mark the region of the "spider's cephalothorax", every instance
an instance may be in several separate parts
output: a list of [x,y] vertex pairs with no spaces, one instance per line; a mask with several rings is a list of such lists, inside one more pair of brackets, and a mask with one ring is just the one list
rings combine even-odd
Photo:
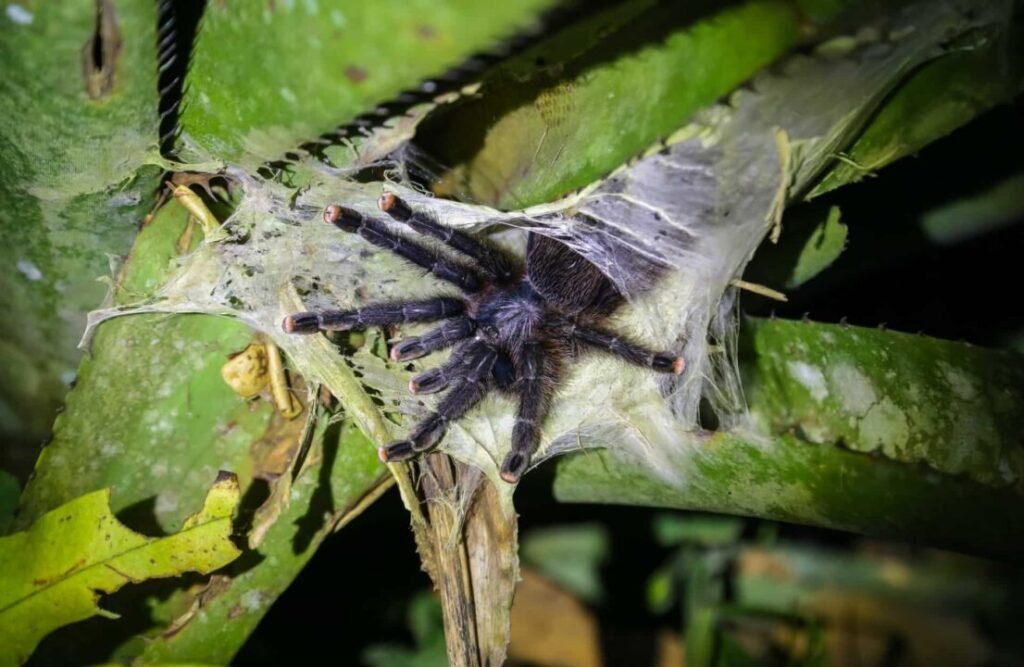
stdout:
[[492,389],[510,392],[520,399],[510,449],[501,466],[501,477],[512,484],[520,479],[539,443],[541,426],[563,368],[583,348],[603,349],[630,362],[656,371],[682,373],[683,359],[675,354],[654,352],[623,339],[599,324],[623,302],[619,291],[593,264],[560,242],[534,233],[529,235],[525,275],[520,276],[504,254],[459,231],[447,228],[390,193],[379,199],[380,209],[419,233],[438,239],[473,261],[472,265],[453,261],[390,231],[384,223],[335,204],[326,208],[325,221],[396,254],[462,289],[463,298],[442,297],[426,300],[371,304],[355,310],[304,312],[285,317],[283,328],[288,333],[312,333],[323,330],[344,330],[403,323],[445,320],[440,326],[419,337],[407,338],[393,346],[389,356],[396,361],[414,360],[438,349],[455,346],[448,362],[413,377],[409,385],[413,393],[434,393],[450,387],[432,414],[414,428],[408,438],[379,449],[382,461],[408,460],[437,446],[449,423],[462,417]]

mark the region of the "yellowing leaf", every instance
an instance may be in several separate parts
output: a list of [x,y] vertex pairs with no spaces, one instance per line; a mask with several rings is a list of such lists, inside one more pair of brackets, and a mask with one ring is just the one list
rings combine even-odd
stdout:
[[234,560],[241,553],[230,540],[232,514],[238,505],[240,495],[237,477],[222,472],[206,497],[202,510],[187,519],[177,534],[153,538],[138,534],[117,521],[110,510],[110,488],[84,495],[40,517],[29,530],[0,539],[0,666],[24,663],[44,636],[56,628],[103,613],[97,605],[100,594],[114,592],[127,583],[136,583],[147,579],[176,576],[189,571],[208,573]]

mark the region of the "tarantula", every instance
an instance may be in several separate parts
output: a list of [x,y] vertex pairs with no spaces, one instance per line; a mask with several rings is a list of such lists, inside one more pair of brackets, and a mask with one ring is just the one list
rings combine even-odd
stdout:
[[528,238],[525,273],[521,276],[508,256],[468,235],[444,226],[422,211],[415,211],[405,202],[389,192],[378,200],[380,210],[422,235],[433,237],[472,260],[474,264],[453,261],[390,230],[384,223],[337,204],[326,207],[324,221],[396,254],[461,289],[463,298],[440,297],[425,300],[370,304],[354,310],[330,310],[295,313],[283,319],[283,330],[297,334],[443,320],[443,324],[421,336],[403,339],[391,348],[390,358],[395,361],[413,360],[439,349],[455,346],[448,362],[413,377],[408,388],[417,395],[438,392],[450,387],[431,415],[415,426],[407,439],[379,448],[379,457],[386,462],[409,459],[436,447],[451,422],[462,417],[493,389],[514,393],[519,399],[511,450],[501,464],[500,476],[509,483],[518,482],[540,442],[541,426],[565,366],[585,347],[605,350],[635,364],[661,372],[682,373],[684,359],[668,352],[655,352],[626,340],[599,325],[624,302],[621,293],[594,265],[561,242],[533,233]]

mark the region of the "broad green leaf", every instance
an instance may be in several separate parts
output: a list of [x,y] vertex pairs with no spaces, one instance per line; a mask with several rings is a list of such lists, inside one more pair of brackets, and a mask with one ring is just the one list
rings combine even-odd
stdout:
[[[265,400],[248,401],[234,394],[220,376],[228,355],[248,346],[254,334],[242,324],[225,318],[196,315],[173,316],[149,315],[114,320],[99,327],[64,410],[22,499],[20,519],[23,523],[91,488],[113,486],[116,510],[166,529],[180,521],[185,510],[183,499],[202,490],[203,476],[224,468],[237,471],[243,494],[261,503],[262,494],[253,477],[267,477],[268,449],[291,457],[297,449],[302,420],[286,424]],[[202,590],[177,591],[168,599],[147,601],[154,622],[147,639],[126,637],[123,632],[75,634],[72,626],[44,643],[39,652],[52,661],[72,661],[88,647],[89,655],[106,656],[112,648],[123,659],[133,659],[144,651],[165,661],[230,661],[278,595],[288,586],[340,518],[381,481],[384,470],[373,448],[352,428],[330,430],[327,444],[315,444],[306,469],[284,494],[272,494],[269,501],[281,504],[272,517],[261,519],[265,536],[258,550],[246,552],[257,564],[223,570]],[[149,295],[178,263],[181,248],[198,243],[202,234],[176,202],[168,202],[140,233],[119,283],[118,300],[132,302]],[[249,516],[257,507],[247,500],[244,509]]]
[[286,152],[410,88],[524,27],[537,13],[553,4],[550,0],[498,3],[475,0],[381,0],[363,3],[332,0],[294,0],[272,3],[208,3],[192,56],[182,118],[187,151],[200,159],[214,158],[254,169],[263,161],[280,159]]
[[194,571],[207,574],[234,560],[241,554],[231,541],[232,515],[238,506],[240,495],[237,478],[229,474],[221,474],[207,495],[202,510],[188,517],[176,533],[163,537],[145,537],[125,527],[111,514],[109,489],[89,493],[39,517],[29,530],[0,539],[0,652],[0,664],[11,665],[24,663],[43,636],[58,627],[104,613],[97,605],[101,593],[112,593],[126,584],[162,577],[171,577]]
[[[22,497],[19,519],[23,527],[36,517],[97,486],[113,486],[118,510],[147,501],[153,520],[164,528],[183,519],[184,499],[199,494],[217,470],[230,470],[238,474],[243,488],[248,487],[254,465],[248,455],[248,447],[268,429],[272,411],[266,402],[250,403],[233,393],[221,378],[220,370],[230,354],[244,349],[253,336],[246,326],[229,320],[201,315],[171,318],[153,315],[115,321],[101,328],[91,342],[90,355],[82,363],[75,386],[53,428],[53,440],[42,450],[33,477]],[[141,232],[121,280],[120,300],[137,299],[158,284],[173,266],[175,247],[188,228],[187,215],[176,202],[169,203]]]
[[875,329],[774,321],[758,324],[753,332],[758,372],[749,393],[754,414],[772,433],[794,433],[811,444],[841,443],[850,450],[912,465],[922,465],[948,476],[959,476],[997,488],[1017,487],[1024,476],[1024,454],[1018,446],[1024,436],[1024,359],[1016,354],[992,351],[960,343]]
[[364,498],[371,501],[376,493],[386,488],[389,478],[372,445],[350,421],[327,428],[327,419],[322,419],[309,459],[311,463],[291,486],[283,509],[270,526],[261,544],[247,554],[256,564],[233,573],[230,567],[196,595],[183,596],[158,611],[159,620],[167,626],[125,646],[120,653],[126,657],[138,655],[143,662],[153,664],[190,662],[228,664],[275,601],[298,575],[323,541],[355,512]]
[[848,229],[840,220],[840,209],[832,206],[825,220],[816,227],[806,241],[797,258],[796,263],[786,283],[786,288],[795,288],[807,282],[826,269],[839,257],[846,245]]
[[[125,253],[147,208],[151,205],[160,170],[143,166],[155,148],[157,135],[156,4],[146,0],[128,0],[121,2],[58,2],[26,1],[5,4],[7,11],[0,18],[0,161],[5,166],[0,184],[0,308],[13,324],[0,332],[0,437],[12,446],[1,455],[14,457],[46,436],[55,412],[73,377],[81,354],[77,347],[87,312],[99,304],[108,288],[96,280],[109,274],[110,257]],[[116,57],[105,53],[110,89],[87,92],[86,62],[91,62],[93,50],[85,45],[98,26],[97,8],[102,6],[117,26],[121,45]],[[117,40],[107,34],[108,46]]]
[[814,189],[808,197],[814,197],[847,183],[858,181],[897,159],[909,155],[958,128],[988,109],[1011,99],[1024,89],[1024,44],[1019,17],[1011,21],[1012,3],[1004,3],[1005,20],[992,29],[970,36],[948,54],[920,69],[888,100],[854,144],[845,153],[842,160]]
[[1018,556],[1024,552],[1024,522],[1019,481],[1024,465],[1019,447],[1022,437],[1021,393],[1024,364],[1020,356],[894,332],[798,322],[766,321],[750,323],[748,333],[750,406],[768,433],[709,434],[696,445],[682,446],[652,471],[650,463],[605,451],[570,455],[559,461],[554,493],[560,500],[650,505],[758,516],[936,545],[973,553]]
[[442,178],[442,190],[508,210],[543,203],[599,179],[685,124],[693,113],[721,97],[798,43],[801,38],[801,15],[793,3],[776,0],[748,2],[716,10],[684,3],[659,3],[648,0],[635,0],[593,15],[511,60],[485,79],[480,98],[457,106],[426,125],[421,144],[454,169]]

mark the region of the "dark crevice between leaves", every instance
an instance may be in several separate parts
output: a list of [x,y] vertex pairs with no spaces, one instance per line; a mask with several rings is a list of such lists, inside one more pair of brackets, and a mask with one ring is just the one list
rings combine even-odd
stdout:
[[[198,30],[200,20],[205,10],[207,0],[159,0],[157,12],[157,43],[159,135],[161,155],[174,159],[176,146],[180,131],[179,121],[184,93],[184,85],[192,50]],[[103,3],[111,0],[97,0]]]
[[123,43],[116,12],[112,0],[96,0],[96,16],[94,32],[87,41],[82,52],[82,63],[86,92],[91,99],[98,100],[107,96],[114,88],[118,62]]
[[334,510],[335,500],[331,483],[331,475],[337,455],[342,433],[343,423],[337,422],[328,426],[322,437],[322,458],[318,474],[317,485],[310,498],[309,509],[296,523],[298,529],[293,537],[292,552],[299,555],[307,550]]
[[540,16],[534,24],[500,41],[485,51],[471,55],[461,63],[449,69],[439,76],[427,79],[351,120],[345,122],[311,140],[302,143],[279,159],[264,163],[257,172],[266,179],[282,178],[292,164],[296,163],[307,155],[330,167],[334,167],[326,153],[326,149],[345,144],[355,138],[368,136],[371,131],[380,127],[388,120],[405,114],[414,106],[429,102],[441,95],[457,91],[464,85],[483,78],[484,72],[501,62],[521,53],[557,31],[602,7],[620,4],[622,0],[592,0],[588,2],[570,0],[558,4]]

